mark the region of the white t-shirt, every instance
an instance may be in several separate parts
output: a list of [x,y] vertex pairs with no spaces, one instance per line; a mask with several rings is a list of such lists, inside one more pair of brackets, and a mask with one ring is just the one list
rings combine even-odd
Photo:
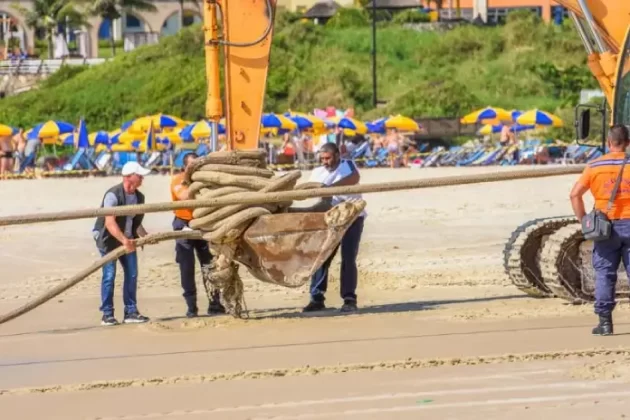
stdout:
[[[334,171],[330,171],[323,166],[318,167],[313,170],[310,177],[309,182],[318,182],[323,184],[329,186],[349,176],[354,172],[358,172],[358,169],[352,160],[342,159],[341,160],[338,166]],[[353,198],[362,198],[362,194],[356,194],[352,195],[332,196],[332,202],[333,206]],[[359,217],[364,217],[368,215],[364,209]]]

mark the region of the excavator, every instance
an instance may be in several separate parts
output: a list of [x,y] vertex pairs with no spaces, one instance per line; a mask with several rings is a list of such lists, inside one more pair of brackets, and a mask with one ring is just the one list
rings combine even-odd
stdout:
[[[228,149],[232,151],[251,151],[259,148],[260,127],[271,48],[276,0],[206,0],[204,11],[205,48],[208,89],[206,116],[216,127],[225,110]],[[605,149],[606,122],[630,125],[630,1],[608,0],[555,0],[562,6],[566,7],[586,50],[588,67],[598,82],[605,97],[603,104],[581,104],[576,107],[576,131],[578,144]],[[506,273],[516,287],[528,295],[538,297],[559,297],[575,304],[593,301],[594,285],[591,263],[592,244],[584,240],[578,223],[572,215],[526,221],[512,233],[504,248],[504,266]],[[241,258],[240,262],[247,260],[251,271],[257,278],[283,284],[297,265],[288,262],[287,249],[320,235],[313,243],[326,243],[328,248],[320,253],[317,245],[303,255],[302,266],[311,268],[301,273],[302,284],[337,244],[350,219],[333,235],[324,220],[324,214],[305,213],[301,215],[278,214],[261,217],[267,222],[256,221],[251,229],[268,238],[285,238],[281,252],[271,256],[268,246],[254,250],[256,241],[250,239],[249,258]],[[582,142],[590,136],[591,109],[599,113],[603,122],[602,143],[594,146]],[[225,104],[221,101],[220,80],[220,56],[223,52],[223,67]],[[628,287],[618,287],[618,296],[630,295]],[[274,269],[262,276],[260,268],[266,264]],[[217,145],[215,128],[213,132],[213,151]],[[291,228],[294,240],[287,242],[288,232]],[[276,272],[276,279],[270,279],[270,272]],[[302,219],[288,220],[288,216]],[[610,119],[607,108],[612,110]]]
[[[593,244],[583,238],[580,223],[572,216],[559,216],[528,221],[517,228],[511,235],[504,248],[504,264],[505,272],[516,287],[528,295],[536,297],[558,297],[576,305],[594,301],[594,279],[591,261]],[[555,0],[559,4],[568,9],[575,28],[586,50],[588,67],[598,82],[605,98],[602,104],[581,104],[576,107],[576,136],[578,144],[586,147],[591,144],[582,142],[590,136],[591,109],[602,117],[602,135],[600,149],[605,152],[607,123],[630,125],[630,2],[614,0]],[[618,298],[627,298],[630,294],[627,282],[620,282],[616,291]],[[612,113],[608,117],[608,107]]]

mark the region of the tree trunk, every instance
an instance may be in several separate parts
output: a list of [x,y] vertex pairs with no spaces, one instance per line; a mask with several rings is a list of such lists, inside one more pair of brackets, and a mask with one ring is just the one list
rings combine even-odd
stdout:
[[114,34],[114,19],[110,18],[110,23],[109,21],[110,29],[110,40],[112,51],[112,56],[115,56],[116,54],[116,48]]
[[53,59],[54,55],[53,31],[53,30],[54,29],[50,28],[47,30],[47,34],[48,54],[48,59]]
[[180,12],[180,26],[179,30],[181,31],[184,27],[184,1],[186,0],[179,0]]

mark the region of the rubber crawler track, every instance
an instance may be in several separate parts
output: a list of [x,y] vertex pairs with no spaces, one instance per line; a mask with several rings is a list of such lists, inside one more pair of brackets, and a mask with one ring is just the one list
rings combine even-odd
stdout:
[[550,297],[554,294],[545,283],[541,273],[539,262],[539,254],[546,237],[559,229],[575,221],[575,217],[569,216],[557,216],[559,217],[542,218],[531,220],[518,227],[512,234],[504,249],[504,266],[506,274],[517,288],[528,295],[534,297]]
[[590,302],[594,298],[582,292],[582,267],[580,255],[580,244],[584,241],[581,230],[581,225],[575,221],[570,224],[559,229],[549,236],[541,252],[540,266],[542,275],[547,286],[556,296],[576,304]]

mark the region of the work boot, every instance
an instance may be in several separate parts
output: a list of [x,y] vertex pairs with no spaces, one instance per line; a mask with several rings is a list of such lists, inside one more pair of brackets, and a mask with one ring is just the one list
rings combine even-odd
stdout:
[[210,295],[211,299],[208,308],[208,315],[217,314],[226,314],[226,309],[221,303],[220,294],[220,290],[213,290]]
[[208,315],[217,314],[225,314],[226,310],[224,306],[219,302],[221,301],[214,301],[209,304],[208,311]]
[[198,314],[198,310],[196,301],[196,297],[186,297],[185,300],[188,308],[186,313],[186,317],[191,318],[196,317]]
[[318,311],[326,309],[325,305],[323,301],[319,301],[311,300],[308,305],[303,308],[303,312],[311,312]]
[[592,332],[593,335],[601,335],[599,336],[612,335],[613,333],[613,328],[612,317],[609,313],[609,315],[599,315],[599,322],[598,326],[593,329]]
[[352,299],[344,299],[344,303],[340,309],[340,312],[345,313],[355,312],[359,310],[358,309],[356,301]]

